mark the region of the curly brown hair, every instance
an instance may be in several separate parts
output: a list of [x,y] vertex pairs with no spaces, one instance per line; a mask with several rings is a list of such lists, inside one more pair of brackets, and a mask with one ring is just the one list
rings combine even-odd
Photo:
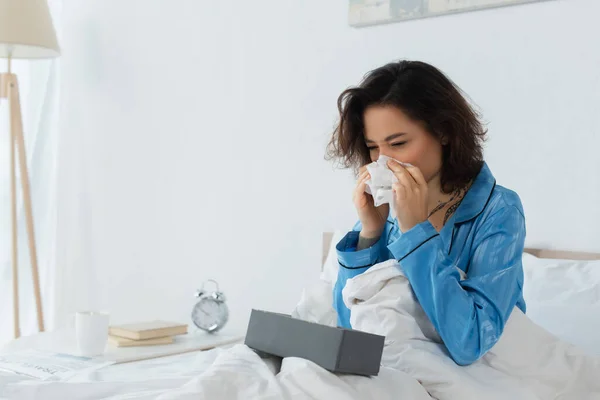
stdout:
[[441,189],[447,193],[465,186],[477,176],[483,164],[483,151],[482,147],[487,131],[479,119],[479,114],[469,103],[460,88],[456,85],[438,69],[424,62],[404,60],[387,64],[368,73],[357,87],[352,87],[342,92],[338,99],[339,122],[336,127],[327,148],[327,159],[337,159],[343,167],[353,168],[356,174],[359,167],[371,162],[369,151],[365,143],[363,118],[365,110],[370,106],[396,106],[413,120],[422,123],[428,132],[444,143],[442,153]]

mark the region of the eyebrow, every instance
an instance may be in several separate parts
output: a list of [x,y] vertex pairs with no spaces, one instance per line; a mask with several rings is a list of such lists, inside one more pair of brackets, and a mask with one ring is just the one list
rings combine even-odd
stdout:
[[[398,133],[397,133],[387,136],[384,140],[384,141],[388,142],[404,135],[406,135],[406,133],[402,132]],[[365,142],[368,143],[374,143],[374,141],[369,139],[365,139]]]

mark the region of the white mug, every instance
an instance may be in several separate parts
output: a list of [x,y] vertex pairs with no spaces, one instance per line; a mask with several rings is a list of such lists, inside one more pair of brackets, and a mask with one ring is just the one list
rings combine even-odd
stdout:
[[101,312],[82,311],[75,314],[75,328],[77,344],[78,349],[81,356],[96,356],[104,353],[108,338],[109,320],[109,315]]

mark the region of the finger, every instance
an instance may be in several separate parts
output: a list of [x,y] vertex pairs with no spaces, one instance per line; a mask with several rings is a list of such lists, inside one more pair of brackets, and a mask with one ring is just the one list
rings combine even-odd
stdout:
[[388,166],[393,165],[399,165],[399,166],[404,168],[413,167],[413,165],[409,163],[400,162],[400,161],[393,159],[390,158],[388,161]]
[[365,192],[367,180],[368,181],[371,175],[367,174],[363,176],[358,180],[355,190],[355,194],[357,195],[363,193],[361,192]]
[[401,163],[393,159],[389,159],[387,162],[388,169],[389,168],[394,172],[400,172],[404,170],[405,169]]
[[389,160],[387,164],[390,169],[394,174],[398,180],[398,181],[402,182],[409,187],[414,187],[417,183],[410,173],[408,172],[406,168],[398,162],[394,160]]
[[406,188],[402,185],[397,182],[392,185],[392,189],[394,193],[397,200],[404,200],[406,197]]
[[407,164],[406,169],[417,183],[420,186],[427,186],[427,183],[422,173],[419,168],[409,164]]
[[364,190],[364,189],[366,185],[366,181],[364,180],[359,180],[357,183],[356,188],[355,186],[354,192],[357,194]]
[[411,191],[418,186],[417,185],[417,184],[409,173],[405,172],[407,173],[398,174],[397,176],[398,180],[398,183],[404,187],[407,191]]
[[365,173],[361,173],[358,177],[356,183],[357,185],[361,183],[361,182],[365,180],[368,174],[366,171]]
[[360,195],[365,192],[366,186],[365,182],[360,182],[357,186],[355,190],[355,196],[356,196]]
[[370,174],[368,172],[363,174],[358,178],[357,184],[359,184],[367,182],[370,178]]
[[373,205],[374,203],[372,195],[368,194],[366,191],[366,181],[361,181],[357,186],[353,194],[353,201],[358,201],[360,205],[360,207],[368,206],[369,204]]

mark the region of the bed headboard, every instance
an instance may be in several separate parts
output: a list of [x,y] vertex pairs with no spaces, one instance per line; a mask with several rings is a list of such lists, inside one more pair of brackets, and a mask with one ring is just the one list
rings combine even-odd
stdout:
[[[591,253],[581,252],[563,251],[544,249],[526,248],[525,252],[533,255],[538,258],[551,259],[581,260],[600,260],[600,253]],[[325,263],[334,233],[332,232],[324,232],[322,236],[322,265]]]

